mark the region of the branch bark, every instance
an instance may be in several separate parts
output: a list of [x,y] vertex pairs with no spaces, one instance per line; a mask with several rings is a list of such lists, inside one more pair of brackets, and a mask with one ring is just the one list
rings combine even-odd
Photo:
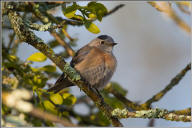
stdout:
[[191,122],[191,116],[185,115],[178,115],[174,113],[169,112],[165,109],[160,109],[156,108],[156,109],[143,110],[132,112],[130,112],[126,109],[120,110],[122,109],[116,108],[118,109],[113,110],[112,115],[117,116],[119,118],[146,118],[150,119],[157,118],[161,118],[167,120],[176,121]]

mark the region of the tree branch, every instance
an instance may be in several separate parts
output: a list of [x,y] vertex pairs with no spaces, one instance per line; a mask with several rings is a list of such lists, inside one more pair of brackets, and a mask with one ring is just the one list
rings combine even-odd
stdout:
[[115,126],[122,126],[122,125],[118,119],[112,115],[111,116],[112,108],[104,102],[103,101],[102,99],[93,89],[86,85],[86,83],[82,80],[80,76],[76,71],[76,70],[71,67],[70,66],[70,65],[65,62],[62,58],[55,55],[53,50],[50,48],[39,38],[31,31],[29,30],[22,19],[18,14],[18,13],[12,10],[9,10],[8,12],[8,16],[10,20],[12,27],[13,27],[16,34],[20,40],[25,42],[31,45],[43,53],[55,63],[66,75],[69,80],[74,84],[75,84],[89,96],[93,101],[96,105],[112,123]]
[[167,2],[148,2],[148,3],[159,11],[164,13],[168,15],[178,26],[189,34],[191,33],[191,29],[190,26],[185,23],[186,22],[182,20],[168,4]]
[[162,97],[176,85],[177,85],[187,72],[188,71],[191,69],[191,63],[190,63],[183,69],[182,70],[182,71],[175,76],[165,88],[156,94],[151,98],[148,100],[143,104],[141,105],[144,107],[150,107],[152,103],[159,101]]
[[180,115],[191,115],[191,108],[185,108],[187,109],[180,110],[176,110],[170,111],[170,112]]
[[104,16],[104,17],[110,15],[115,12],[121,8],[125,6],[125,4],[121,4],[119,5],[118,5],[111,10],[107,12]]
[[156,108],[156,109],[143,110],[132,112],[130,112],[126,109],[120,110],[122,109],[116,108],[118,109],[113,110],[112,115],[117,116],[119,118],[146,118],[150,119],[157,118],[161,118],[167,120],[176,121],[191,122],[191,116],[182,115],[178,115],[173,113],[168,112],[166,109],[160,109]]

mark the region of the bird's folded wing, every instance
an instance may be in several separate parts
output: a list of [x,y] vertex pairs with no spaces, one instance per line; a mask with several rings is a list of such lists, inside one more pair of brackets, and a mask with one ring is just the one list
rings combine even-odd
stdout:
[[92,48],[88,54],[78,63],[74,66],[77,71],[79,71],[79,72],[84,79],[92,85],[95,85],[100,84],[97,86],[103,85],[105,82],[105,77],[109,72],[110,74],[110,70],[107,69],[105,65],[105,57],[103,52],[97,48]]

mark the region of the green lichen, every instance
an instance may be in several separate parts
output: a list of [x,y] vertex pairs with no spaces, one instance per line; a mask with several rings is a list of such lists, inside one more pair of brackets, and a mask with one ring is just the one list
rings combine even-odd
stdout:
[[67,72],[67,74],[72,81],[77,81],[81,79],[80,75],[76,72],[76,70],[71,67],[67,62],[64,66],[63,70],[66,74]]
[[155,108],[157,109],[144,110],[138,111],[137,110],[135,115],[136,117],[151,118],[162,118],[166,113],[167,115],[168,111],[164,109],[163,110],[161,109]]
[[111,112],[112,116],[116,116],[120,118],[126,118],[128,114],[129,111],[126,109],[122,109],[122,110],[118,108],[115,109]]
[[50,23],[48,23],[44,25],[37,24],[31,23],[28,21],[26,21],[26,25],[30,28],[34,30],[41,31],[48,31],[52,28],[52,24]]

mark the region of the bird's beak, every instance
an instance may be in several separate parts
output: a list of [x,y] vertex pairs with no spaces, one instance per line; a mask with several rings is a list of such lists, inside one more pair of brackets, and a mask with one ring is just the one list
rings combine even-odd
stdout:
[[119,43],[113,43],[112,45],[114,46],[118,44]]

